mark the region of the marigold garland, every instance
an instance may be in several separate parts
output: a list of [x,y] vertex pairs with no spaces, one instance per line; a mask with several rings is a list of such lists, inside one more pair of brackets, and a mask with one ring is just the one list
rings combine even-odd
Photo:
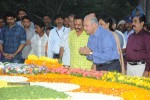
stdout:
[[59,59],[54,59],[43,56],[38,58],[37,56],[33,55],[29,55],[27,59],[25,60],[25,64],[31,64],[39,66],[44,66],[48,68],[57,68],[61,66],[63,65],[59,63],[58,60]]
[[79,92],[96,93],[101,93],[110,95],[119,96],[124,98],[124,100],[149,100],[150,96],[150,91],[148,90],[147,90],[133,86],[128,85],[124,84],[121,84],[113,82],[107,82],[99,80],[92,79],[90,78],[80,77],[68,75],[61,74],[63,75],[57,74],[42,74],[38,75],[23,75],[28,78],[30,82],[59,82],[72,83],[77,84],[81,86],[82,87],[78,89],[73,91],[74,92]]

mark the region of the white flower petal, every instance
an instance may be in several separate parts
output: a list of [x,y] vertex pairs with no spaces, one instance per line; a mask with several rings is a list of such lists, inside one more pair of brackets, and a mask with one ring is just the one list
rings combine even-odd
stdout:
[[122,100],[124,99],[120,97],[107,95],[94,93],[88,93],[74,92],[64,92],[67,94],[71,96],[72,98],[72,100],[82,100],[80,99],[85,100]]
[[21,76],[0,76],[0,80],[8,82],[25,82],[29,79],[28,78]]
[[35,85],[42,86],[48,88],[53,89],[57,91],[63,92],[64,91],[68,91],[80,88],[80,86],[78,85],[66,83],[54,83],[40,82],[31,82],[30,85]]

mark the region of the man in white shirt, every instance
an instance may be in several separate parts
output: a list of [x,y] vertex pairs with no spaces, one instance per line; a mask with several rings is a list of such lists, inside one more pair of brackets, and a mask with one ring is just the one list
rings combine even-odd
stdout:
[[[55,21],[56,27],[50,31],[49,35],[48,44],[48,57],[52,58],[56,58],[59,59],[60,47],[62,45],[62,41],[64,41],[64,38],[68,37],[68,35],[70,31],[70,29],[63,26],[63,23],[64,21],[61,15],[57,15],[55,19]],[[69,55],[65,55],[65,52],[62,58],[62,61],[64,65],[68,65],[71,63],[66,61],[67,57],[71,56]]]
[[39,57],[43,56],[47,56],[47,47],[48,37],[46,33],[44,31],[44,23],[42,21],[38,21],[36,22],[35,23],[35,30],[37,34],[33,36],[33,38],[31,40],[31,49],[30,54],[33,54]]

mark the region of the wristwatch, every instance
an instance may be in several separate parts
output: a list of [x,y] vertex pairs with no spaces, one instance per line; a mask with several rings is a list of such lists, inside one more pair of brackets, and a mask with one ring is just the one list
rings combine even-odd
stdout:
[[94,53],[91,51],[90,54],[91,55]]

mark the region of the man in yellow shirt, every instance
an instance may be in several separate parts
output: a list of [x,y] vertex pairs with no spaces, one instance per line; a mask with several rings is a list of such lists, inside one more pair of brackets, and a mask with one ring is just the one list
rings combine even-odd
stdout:
[[80,17],[75,17],[74,23],[75,27],[75,29],[70,32],[69,35],[68,39],[70,51],[70,66],[73,68],[79,68],[83,69],[90,70],[92,66],[92,62],[88,60],[87,60],[86,56],[80,54],[79,51],[80,47],[87,46],[88,39],[89,35],[84,31],[83,23],[83,19]]

